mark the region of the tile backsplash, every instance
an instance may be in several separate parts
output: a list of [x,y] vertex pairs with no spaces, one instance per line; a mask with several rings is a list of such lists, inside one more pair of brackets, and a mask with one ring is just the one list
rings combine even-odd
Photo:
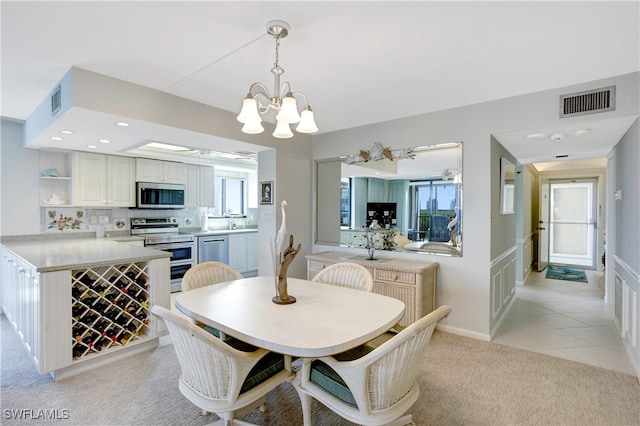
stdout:
[[[130,219],[134,217],[156,218],[167,217],[177,217],[180,228],[201,228],[200,219],[203,212],[208,211],[203,208],[189,208],[177,210],[165,210],[120,208],[112,209],[63,207],[65,208],[48,208],[42,209],[41,220],[41,233],[62,232],[95,232],[97,226],[104,226],[105,232],[116,231],[130,231]],[[231,221],[238,227],[257,226],[258,208],[248,209],[246,218],[208,218],[208,229],[229,229]]]

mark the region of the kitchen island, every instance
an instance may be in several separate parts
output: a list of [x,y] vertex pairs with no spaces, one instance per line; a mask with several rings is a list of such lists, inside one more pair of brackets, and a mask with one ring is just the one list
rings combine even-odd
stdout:
[[56,380],[157,346],[159,337],[164,331],[163,325],[147,313],[150,305],[170,306],[169,253],[102,238],[77,238],[57,239],[33,237],[2,239],[2,309],[24,346],[40,374],[49,373]]

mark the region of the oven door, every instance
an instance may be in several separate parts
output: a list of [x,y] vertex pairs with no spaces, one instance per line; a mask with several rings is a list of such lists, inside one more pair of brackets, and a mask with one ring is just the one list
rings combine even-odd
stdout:
[[172,264],[175,262],[195,262],[195,242],[187,242],[185,243],[179,243],[157,244],[148,245],[147,247],[159,250],[170,252],[171,256],[170,260]]
[[169,252],[171,253],[170,262],[170,278],[171,292],[177,292],[181,290],[182,279],[187,270],[195,265],[195,242],[176,242],[178,243],[154,244],[150,244],[146,247]]
[[170,272],[171,282],[170,280],[171,288],[171,293],[181,291],[182,278],[189,269],[196,264],[192,261],[187,262],[171,262],[170,268]]

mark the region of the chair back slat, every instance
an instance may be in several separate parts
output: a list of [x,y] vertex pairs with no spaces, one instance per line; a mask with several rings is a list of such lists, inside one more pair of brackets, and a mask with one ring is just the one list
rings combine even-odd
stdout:
[[368,392],[372,410],[377,411],[392,406],[410,392],[417,384],[416,377],[421,359],[438,322],[450,313],[449,306],[443,306],[412,324],[371,353],[380,352],[384,354],[369,366],[369,373]]
[[182,380],[195,391],[208,398],[226,400],[229,396],[229,392],[231,380],[231,362],[228,356],[217,350],[208,343],[180,324],[164,318],[165,323],[174,342],[174,346],[182,371]]
[[371,366],[369,373],[369,394],[373,410],[380,410],[393,405],[408,393],[416,384],[416,374],[421,356],[431,337],[435,324],[423,330],[388,353]]
[[327,267],[318,273],[311,281],[327,284],[356,289],[370,292],[373,291],[373,278],[368,270],[361,265],[349,262],[340,262]]
[[185,274],[182,281],[182,291],[188,291],[210,285],[244,278],[242,274],[229,265],[219,262],[215,262],[211,261],[198,264],[189,269]]

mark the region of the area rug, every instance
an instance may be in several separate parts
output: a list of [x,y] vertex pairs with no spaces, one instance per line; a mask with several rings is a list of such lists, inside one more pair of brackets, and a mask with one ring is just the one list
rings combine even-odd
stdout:
[[553,279],[587,283],[588,281],[584,270],[574,269],[565,267],[549,265],[547,269],[546,278],[549,279]]

